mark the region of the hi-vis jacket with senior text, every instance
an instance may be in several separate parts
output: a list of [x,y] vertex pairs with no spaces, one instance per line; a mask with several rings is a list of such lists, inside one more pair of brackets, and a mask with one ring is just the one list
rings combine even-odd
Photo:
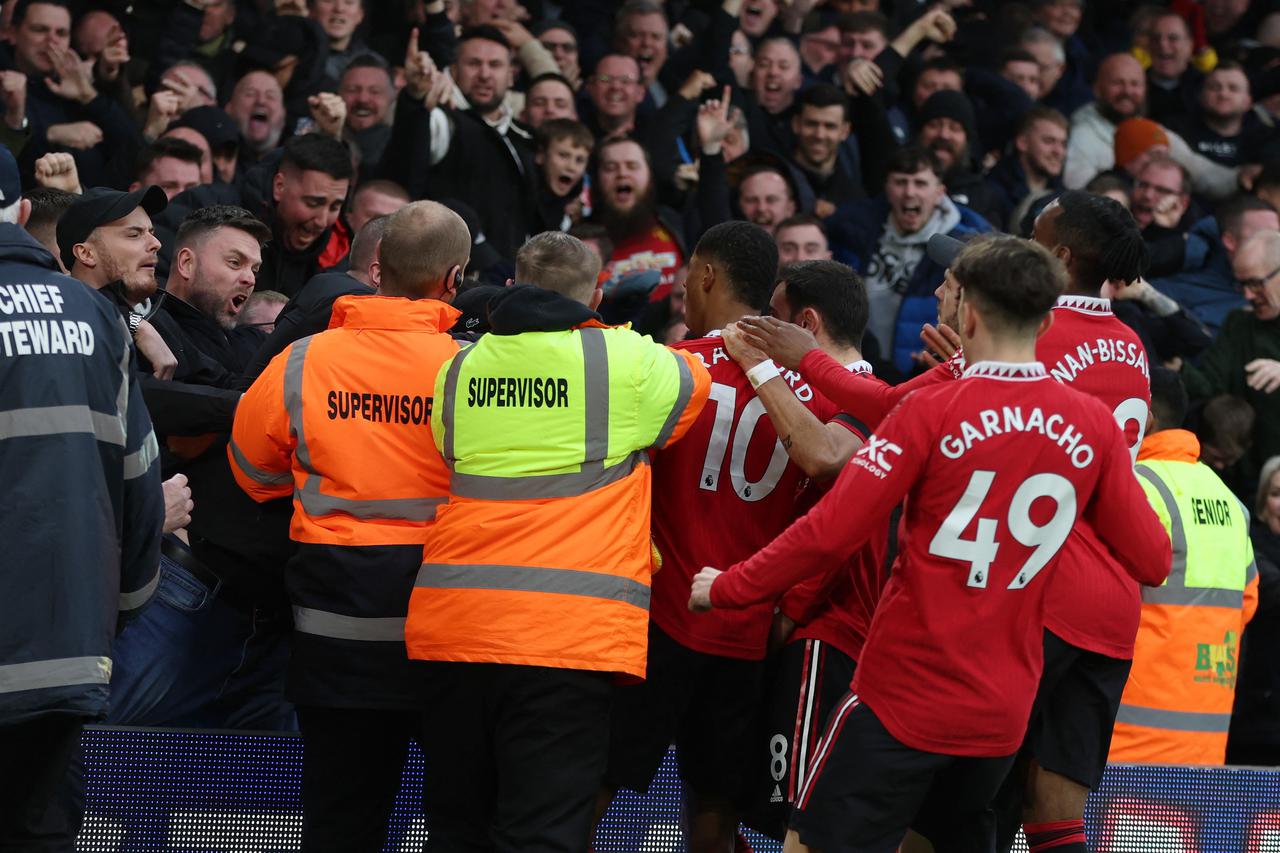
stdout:
[[246,393],[238,409],[228,453],[237,482],[260,502],[293,494],[294,512],[289,535],[300,544],[286,571],[286,585],[293,608],[295,632],[288,690],[294,702],[332,707],[417,708],[415,679],[404,649],[405,613],[431,523],[448,496],[448,473],[431,435],[433,381],[439,366],[456,353],[459,346],[446,332],[461,313],[441,301],[371,296],[343,296],[335,302],[329,330],[294,342],[271,362]]
[[157,444],[139,387],[132,374],[132,355],[124,322],[108,298],[60,272],[51,254],[17,225],[0,223],[0,479],[0,537],[5,550],[0,574],[0,724],[15,724],[43,713],[65,711],[95,718],[106,714],[113,638],[121,617],[131,616],[149,601],[159,579],[159,550],[164,511]]
[[1141,483],[1171,539],[1172,571],[1163,586],[1143,588],[1141,617],[1132,668],[1116,719],[1109,760],[1130,763],[1190,764],[1224,764],[1235,693],[1241,634],[1257,608],[1259,580],[1249,533],[1249,514],[1213,470],[1197,461],[1201,447],[1194,434],[1178,429],[1156,432],[1142,442],[1136,469]]
[[620,673],[645,676],[651,567],[650,534],[651,478],[646,450],[678,441],[692,425],[710,393],[710,374],[694,356],[664,347],[623,327],[606,327],[588,307],[547,290],[517,285],[494,299],[488,309],[493,331],[443,365],[437,377],[432,431],[450,470],[450,499],[430,532],[410,606],[406,637],[410,656],[416,659],[513,664]]

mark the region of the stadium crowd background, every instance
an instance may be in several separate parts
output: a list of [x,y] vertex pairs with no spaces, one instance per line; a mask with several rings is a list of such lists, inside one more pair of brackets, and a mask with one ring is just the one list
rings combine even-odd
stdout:
[[[242,282],[214,295],[206,313],[226,333],[217,346],[189,338],[187,350],[137,348],[155,376],[209,389],[157,413],[166,476],[227,461],[206,451],[210,434],[227,432],[235,400],[266,364],[261,349],[285,303],[327,314],[321,295],[339,272],[366,281],[384,217],[414,199],[437,199],[463,216],[474,242],[458,304],[469,332],[486,330],[485,302],[514,274],[515,252],[532,233],[564,229],[593,247],[603,262],[604,316],[671,343],[683,339],[684,276],[692,248],[709,227],[731,219],[750,220],[774,234],[782,262],[832,258],[852,265],[866,281],[871,313],[864,353],[882,379],[904,379],[935,361],[920,345],[920,327],[935,320],[943,269],[925,256],[928,237],[1001,231],[1029,237],[1036,214],[1063,189],[1085,189],[1121,200],[1140,226],[1152,259],[1145,278],[1106,294],[1146,346],[1148,361],[1180,371],[1194,402],[1188,421],[1211,464],[1251,511],[1262,591],[1259,611],[1245,636],[1229,760],[1280,765],[1280,176],[1280,4],[1258,0],[1085,3],[1069,0],[922,3],[855,0],[654,2],[469,0],[209,0],[70,3],[20,0],[3,4],[0,141],[14,154],[32,213],[26,229],[67,264],[58,218],[85,189],[163,187],[169,205],[154,214],[160,286],[182,293],[175,244],[186,217],[211,205],[241,205],[270,233],[251,291]],[[288,507],[265,508],[249,519],[218,492],[196,490],[190,529],[235,616],[209,622],[200,655],[234,660],[225,679],[196,683],[188,659],[167,662],[160,634],[145,655],[146,719],[119,705],[112,716],[150,724],[287,729],[293,720],[283,692],[282,594],[269,580],[287,555]],[[178,302],[152,296],[147,321],[162,326]],[[234,491],[229,476],[201,478]]]

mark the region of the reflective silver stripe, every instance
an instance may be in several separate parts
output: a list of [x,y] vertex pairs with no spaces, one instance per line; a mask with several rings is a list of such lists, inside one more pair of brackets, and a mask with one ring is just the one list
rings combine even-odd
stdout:
[[269,472],[254,465],[232,439],[229,443],[232,455],[241,471],[253,481],[263,485],[287,485],[293,482],[292,472]]
[[[284,378],[284,404],[290,420],[290,429],[296,440],[295,455],[299,465],[308,475],[304,484],[294,492],[294,496],[308,515],[315,517],[340,513],[363,519],[382,519],[412,521],[434,521],[437,507],[447,501],[442,497],[387,499],[357,499],[338,497],[323,493],[321,489],[323,478],[312,463],[304,431],[304,413],[302,396],[305,360],[312,337],[299,340],[293,345],[286,363]],[[233,444],[233,451],[242,467],[248,464],[241,456]],[[285,483],[292,481],[292,475],[279,475]],[[245,472],[255,479],[248,467]]]
[[154,431],[149,431],[139,450],[124,457],[123,468],[123,475],[125,479],[133,479],[145,475],[159,455],[159,450]]
[[444,431],[444,458],[453,471],[450,483],[451,493],[459,497],[487,500],[532,500],[578,496],[624,479],[640,465],[648,462],[647,453],[634,451],[607,468],[604,463],[609,453],[609,397],[610,393],[608,349],[603,330],[590,327],[578,330],[583,354],[584,396],[584,460],[578,472],[510,477],[461,473],[454,468],[454,416],[458,377],[457,369],[463,354],[456,357],[446,377],[444,406],[441,414]]
[[119,597],[119,611],[128,611],[136,609],[144,605],[148,602],[158,586],[161,575],[158,568],[150,581],[137,590],[128,593],[122,592]]
[[313,474],[304,488],[295,491],[295,495],[308,515],[312,517],[341,513],[362,519],[380,519],[418,521],[434,521],[437,507],[447,503],[447,498],[420,498],[363,500],[335,497],[307,487],[321,478]]
[[1117,713],[1116,722],[1137,726],[1177,731],[1205,733],[1228,733],[1231,713],[1211,713],[1165,710],[1132,705],[1122,704]]
[[521,566],[483,564],[473,565],[435,564],[423,563],[414,586],[421,588],[493,590],[553,593],[587,597],[621,602],[645,609],[649,607],[650,587],[631,579],[609,574],[582,570]]
[[294,343],[286,362],[283,385],[284,405],[290,421],[290,429],[296,440],[295,454],[300,466],[310,475],[314,476],[316,472],[312,465],[304,434],[302,400],[303,370],[307,352],[313,337],[306,337]]
[[1246,575],[1245,579],[1246,585],[1253,582],[1257,578],[1258,574],[1256,558],[1250,562],[1250,563],[1246,569]]
[[621,480],[630,475],[638,466],[648,463],[648,454],[642,451],[634,451],[618,463],[606,468],[599,462],[583,464],[581,472],[517,477],[504,477],[455,473],[451,476],[451,493],[459,497],[488,500],[532,500],[578,496]]
[[[113,418],[116,422],[121,436],[127,435],[128,427],[129,386],[132,356],[131,343],[131,337],[123,318],[117,314],[117,320],[124,333],[125,346],[123,348],[119,365],[121,379],[116,400],[116,411]],[[120,443],[124,445],[126,441],[122,439]]]
[[1243,590],[1236,590],[1186,586],[1187,544],[1184,525],[1173,493],[1158,475],[1147,466],[1140,464],[1135,467],[1136,473],[1152,484],[1165,504],[1170,520],[1170,535],[1173,553],[1171,571],[1166,583],[1159,587],[1142,587],[1142,601],[1148,604],[1224,607],[1239,608],[1243,606]]
[[107,657],[95,657],[91,656],[38,661],[0,666],[0,694],[31,690],[64,687],[85,684],[106,684],[110,682],[111,660]]
[[598,463],[603,467],[603,461],[609,457],[609,398],[610,392],[608,350],[602,329],[589,327],[580,329],[579,334],[583,357],[584,381],[584,409],[585,421],[584,458],[586,463]]
[[676,399],[654,443],[654,447],[663,448],[668,442],[681,416],[688,405],[693,393],[693,381],[692,372],[686,360],[675,352],[668,350],[669,354],[675,361],[677,365],[679,378],[679,387]]
[[122,447],[126,444],[126,434],[122,420],[112,415],[95,411],[84,405],[52,406],[0,411],[0,440],[25,437],[80,433],[92,434],[99,441]]
[[294,630],[303,633],[337,639],[386,642],[404,642],[405,617],[356,617],[303,607],[293,606]]
[[457,399],[457,385],[463,360],[474,350],[471,346],[458,352],[453,358],[446,376],[442,405],[439,411],[441,419],[443,440],[443,458],[447,466],[452,470],[456,461],[455,448],[455,410]]

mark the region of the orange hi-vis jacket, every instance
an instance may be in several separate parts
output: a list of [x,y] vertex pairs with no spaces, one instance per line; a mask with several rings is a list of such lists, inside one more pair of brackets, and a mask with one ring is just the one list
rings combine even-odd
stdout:
[[1149,435],[1141,444],[1136,471],[1150,501],[1170,535],[1173,555],[1170,576],[1162,586],[1144,588],[1141,618],[1131,672],[1119,707],[1108,759],[1114,762],[1223,765],[1235,692],[1241,633],[1258,606],[1258,577],[1250,541],[1248,512],[1210,468],[1197,462],[1200,446],[1194,435],[1183,430],[1166,430]]
[[461,312],[440,301],[370,296],[345,296],[335,302],[329,330],[295,342],[271,362],[238,404],[228,455],[238,484],[257,501],[293,495],[292,537],[300,548],[286,570],[286,583],[293,609],[296,634],[289,689],[296,702],[351,707],[414,706],[403,685],[412,678],[402,642],[408,601],[431,524],[448,495],[448,471],[430,434],[435,371],[460,348],[447,332]]
[[433,432],[451,471],[449,504],[441,509],[423,553],[423,562],[411,599],[406,637],[411,658],[440,661],[501,663],[645,675],[651,567],[650,534],[651,477],[646,450],[676,441],[690,428],[710,394],[710,374],[695,357],[666,348],[626,328],[605,326],[584,306],[550,292],[523,285],[490,302],[491,332],[444,364],[436,380]]

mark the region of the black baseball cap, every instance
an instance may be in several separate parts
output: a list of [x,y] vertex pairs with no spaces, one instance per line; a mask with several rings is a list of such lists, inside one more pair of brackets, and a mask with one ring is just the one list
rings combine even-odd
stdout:
[[198,106],[186,111],[171,123],[168,129],[184,127],[193,129],[205,137],[211,150],[219,151],[225,147],[238,144],[240,139],[240,131],[233,119],[223,110],[213,106]]
[[958,239],[940,233],[930,236],[927,245],[927,254],[930,259],[945,269],[951,266],[965,244]]
[[74,245],[84,243],[98,227],[121,219],[139,207],[153,216],[166,208],[168,200],[163,189],[155,184],[130,192],[124,192],[102,187],[89,189],[74,202],[63,214],[57,223],[56,234],[61,258],[66,269],[70,271],[75,261],[72,249]]

